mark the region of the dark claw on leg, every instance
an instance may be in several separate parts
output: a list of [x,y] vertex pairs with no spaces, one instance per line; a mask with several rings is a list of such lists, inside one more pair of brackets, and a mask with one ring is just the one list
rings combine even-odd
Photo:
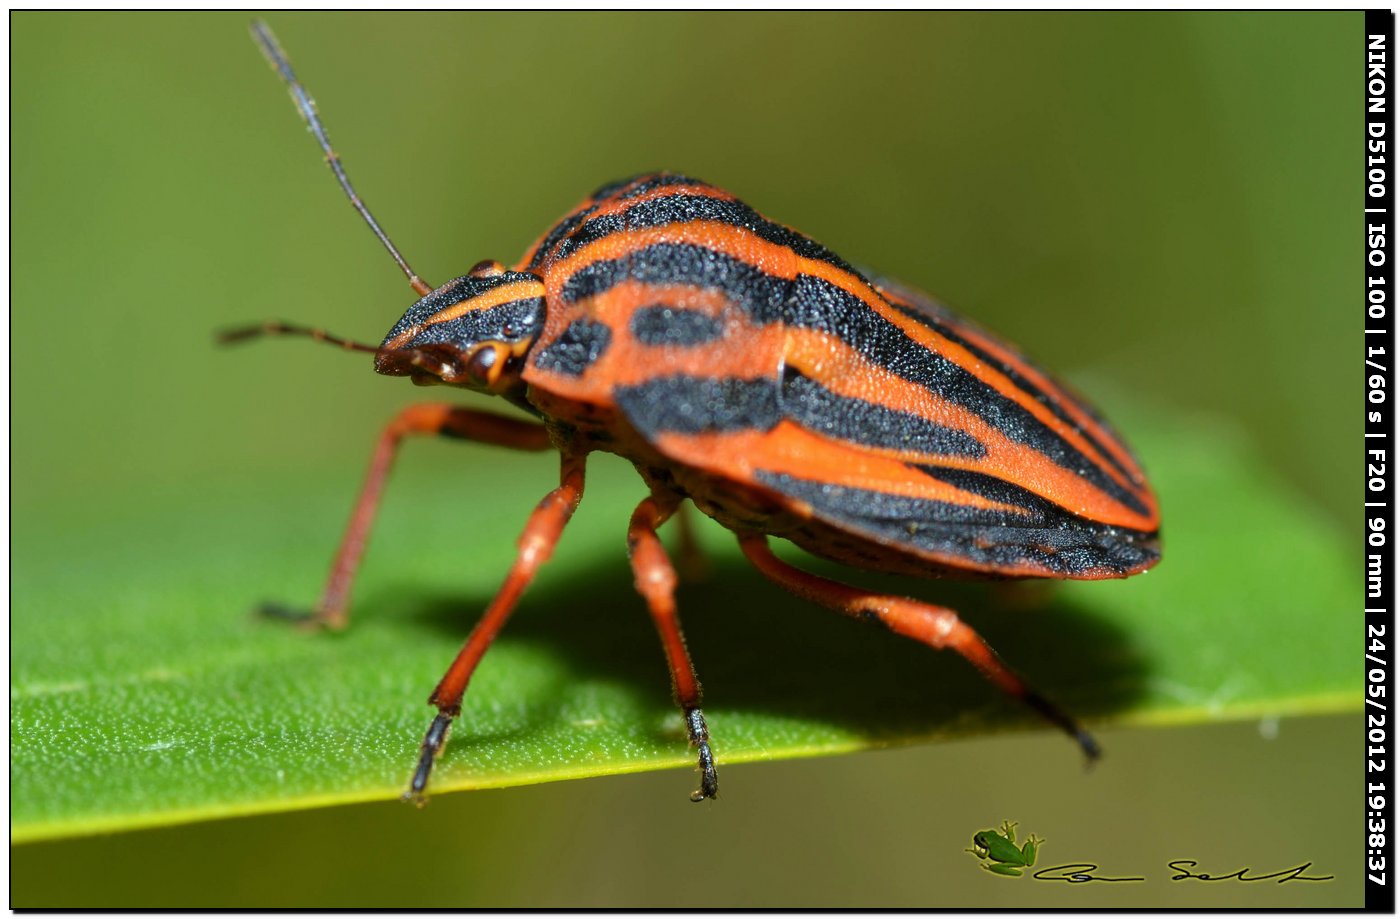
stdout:
[[273,602],[265,602],[258,605],[254,610],[254,614],[261,617],[286,621],[300,624],[310,621],[315,618],[314,611],[305,608],[295,607]]
[[1086,758],[1086,766],[1091,766],[1101,755],[1101,750],[1092,736],[1071,717],[1047,699],[1034,691],[1027,691],[1023,698],[1024,702],[1031,708],[1072,736],[1080,746]]
[[421,807],[426,804],[425,792],[434,763],[445,745],[448,732],[454,716],[450,713],[442,712],[435,717],[426,734],[421,749],[419,761],[411,782],[409,790],[404,793],[401,799]]
[[337,614],[328,614],[318,609],[309,609],[270,602],[259,604],[255,611],[256,616],[287,622],[308,629],[328,628],[334,630],[342,629],[345,624],[345,616]]
[[685,711],[687,727],[690,743],[698,748],[698,762],[702,777],[700,789],[691,793],[690,798],[694,803],[717,797],[717,774],[713,753],[710,747],[708,730],[701,710],[697,708]]
[[1093,737],[1084,728],[1080,728],[1075,732],[1075,737],[1086,757],[1085,767],[1092,767],[1101,756],[1101,750]]
[[713,755],[708,742],[702,742],[698,745],[699,751],[699,766],[702,773],[701,788],[691,793],[690,798],[694,803],[717,797],[717,773],[715,768]]

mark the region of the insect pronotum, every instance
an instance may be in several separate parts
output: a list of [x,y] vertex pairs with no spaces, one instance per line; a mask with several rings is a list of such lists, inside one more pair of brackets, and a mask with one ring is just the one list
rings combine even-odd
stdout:
[[405,436],[438,435],[560,455],[560,480],[531,513],[504,583],[428,700],[436,709],[405,797],[421,801],[474,669],[557,542],[583,494],[586,457],[595,450],[631,460],[649,490],[632,514],[627,539],[635,581],[657,628],[701,776],[693,801],[714,797],[719,786],[699,686],[676,613],[676,575],[656,531],[688,500],[737,536],[742,552],[763,575],[803,598],[964,657],[992,682],[1070,734],[1091,759],[1099,752],[1089,733],[1012,670],[952,610],[915,599],[872,593],[800,570],[773,555],[767,538],[779,535],[812,553],[859,568],[925,576],[1088,579],[1127,577],[1159,561],[1157,504],[1132,453],[1092,408],[1007,344],[913,289],[862,274],[829,250],[702,181],[666,172],[643,175],[601,187],[547,232],[512,269],[490,260],[436,289],[415,274],[356,194],[305,90],[266,24],[254,22],[251,34],[290,92],[342,188],[420,296],[376,347],[282,321],[226,332],[229,343],[267,335],[302,335],[373,356],[377,373],[500,395],[532,417],[524,421],[438,401],[409,406],[384,428],[319,604],[304,618],[335,629],[346,625],[352,585],[395,453]]

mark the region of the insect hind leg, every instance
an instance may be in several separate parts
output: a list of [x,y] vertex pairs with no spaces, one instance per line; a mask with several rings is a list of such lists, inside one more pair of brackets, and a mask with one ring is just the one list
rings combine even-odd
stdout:
[[697,515],[693,506],[688,503],[681,503],[674,514],[677,528],[677,570],[682,580],[688,582],[698,582],[707,579],[710,573],[710,562],[702,546],[697,532],[695,519]]
[[1026,683],[1021,677],[1008,667],[980,635],[960,619],[953,610],[908,598],[873,593],[806,572],[787,564],[776,557],[762,534],[746,534],[739,537],[742,551],[762,574],[797,595],[853,617],[875,619],[894,632],[938,649],[950,648],[969,661],[985,678],[1025,704],[1075,739],[1089,761],[1097,759],[1101,753],[1094,738],[1069,715]]
[[637,590],[645,599],[663,645],[672,679],[675,700],[682,710],[690,744],[697,749],[701,787],[691,794],[691,800],[697,802],[717,796],[717,774],[707,726],[701,708],[701,688],[681,630],[674,598],[677,576],[656,531],[676,510],[679,501],[671,496],[662,495],[646,498],[635,510],[629,523],[628,538],[629,553]]

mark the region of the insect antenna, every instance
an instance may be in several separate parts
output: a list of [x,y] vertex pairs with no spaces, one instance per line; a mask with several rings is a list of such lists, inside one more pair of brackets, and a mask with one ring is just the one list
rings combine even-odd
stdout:
[[333,149],[318,115],[314,101],[297,78],[287,57],[267,24],[261,20],[253,20],[250,25],[250,32],[266,59],[287,85],[296,107],[324,152],[327,163],[353,206],[365,221],[407,277],[412,287],[421,297],[431,293],[433,288],[414,272],[386,234],[353,188],[338,155]]
[[221,344],[235,344],[266,336],[287,335],[304,336],[352,351],[378,353],[380,348],[334,335],[323,329],[295,325],[278,321],[270,321],[260,324],[227,330],[216,334],[216,340]]
[[225,345],[238,344],[260,338],[275,336],[297,336],[306,337],[347,350],[374,354],[380,359],[376,363],[376,371],[390,375],[411,375],[413,368],[418,368],[449,382],[461,377],[463,370],[455,353],[451,349],[436,344],[418,348],[398,348],[389,350],[338,336],[321,329],[272,320],[264,323],[225,330],[216,334],[216,343]]

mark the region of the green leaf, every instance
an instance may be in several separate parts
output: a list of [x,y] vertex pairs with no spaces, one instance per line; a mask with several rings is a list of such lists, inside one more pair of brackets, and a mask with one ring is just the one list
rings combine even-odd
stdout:
[[[313,601],[357,482],[345,473],[175,484],[76,508],[23,513],[13,563],[11,782],[12,841],[18,842],[398,796],[433,711],[423,702],[510,564],[515,536],[532,504],[556,481],[552,457],[502,455],[481,447],[424,442],[405,451],[358,586],[350,630],[340,635],[310,634],[248,614],[260,600]],[[1343,710],[1359,706],[1359,676],[1349,645],[1360,626],[1353,558],[1326,520],[1290,493],[1226,428],[1199,417],[1144,412],[1140,401],[1119,399],[1142,422],[1128,433],[1146,459],[1164,508],[1165,561],[1128,582],[968,585],[859,576],[809,559],[808,568],[953,605],[1039,687],[1093,724],[1159,724]],[[671,700],[664,660],[625,562],[625,519],[644,491],[632,470],[613,458],[593,461],[585,502],[558,550],[479,669],[432,785],[436,793],[695,764]],[[1042,725],[980,680],[964,662],[790,598],[747,568],[725,532],[709,524],[701,532],[713,564],[709,580],[682,586],[680,609],[701,678],[723,786],[725,763],[815,755]],[[695,777],[677,773],[676,795],[689,792]]]

